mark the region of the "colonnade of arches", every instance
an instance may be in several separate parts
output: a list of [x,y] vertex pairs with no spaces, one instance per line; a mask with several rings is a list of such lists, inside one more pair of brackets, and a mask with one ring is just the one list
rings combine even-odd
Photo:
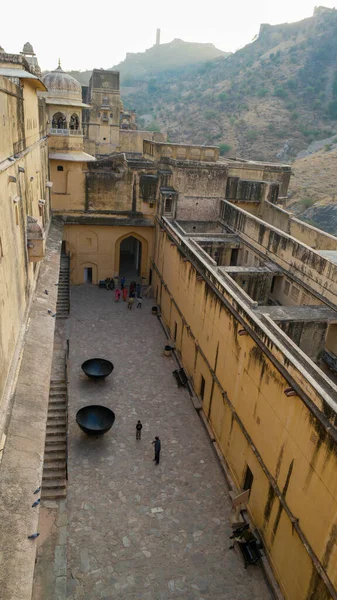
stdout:
[[69,124],[65,115],[60,112],[58,112],[53,115],[52,122],[52,128],[57,129],[67,129],[78,130],[80,127],[80,119],[78,113],[73,113],[70,118]]

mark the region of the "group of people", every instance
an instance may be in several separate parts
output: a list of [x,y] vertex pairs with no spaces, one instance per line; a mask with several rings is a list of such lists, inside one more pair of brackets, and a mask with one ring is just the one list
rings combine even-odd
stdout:
[[122,277],[120,281],[120,287],[115,288],[115,302],[119,302],[122,296],[124,302],[128,301],[127,302],[127,306],[130,311],[133,306],[135,299],[137,303],[136,306],[137,308],[141,308],[142,304],[141,288],[140,284],[133,281],[129,284],[129,290],[125,284],[126,282],[125,277]]
[[[158,465],[160,460],[161,442],[158,436],[155,436],[155,438],[152,443],[154,446],[154,452],[155,452],[153,461],[155,461],[156,465]],[[136,440],[140,440],[141,438],[141,431],[143,426],[140,420],[139,419],[136,425]]]

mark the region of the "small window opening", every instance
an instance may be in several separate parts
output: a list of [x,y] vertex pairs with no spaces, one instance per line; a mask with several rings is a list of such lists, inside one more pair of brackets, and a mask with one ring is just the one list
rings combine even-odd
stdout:
[[57,171],[63,171],[64,170],[63,166],[59,165],[57,167]]
[[165,214],[171,214],[172,212],[172,205],[173,203],[172,196],[170,196],[165,199],[165,210],[164,208]]
[[246,467],[245,475],[244,479],[243,490],[251,490],[254,478],[253,474],[248,465]]
[[284,284],[284,294],[287,295],[289,294],[290,287],[290,283],[289,281],[285,281]]
[[106,137],[103,137],[103,141],[106,141]]
[[15,205],[15,218],[16,224],[18,227],[19,223],[19,211],[17,205]]
[[174,333],[173,338],[176,343],[177,335],[177,322],[175,322],[174,327]]
[[202,401],[204,399],[205,385],[205,380],[203,376],[201,376],[200,391],[200,397]]
[[275,285],[276,278],[275,275],[272,279],[271,288],[271,293],[273,293]]

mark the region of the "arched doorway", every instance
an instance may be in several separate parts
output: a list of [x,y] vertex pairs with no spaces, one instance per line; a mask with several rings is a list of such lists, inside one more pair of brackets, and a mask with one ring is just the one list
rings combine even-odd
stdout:
[[128,280],[133,279],[141,275],[142,245],[142,243],[137,239],[131,235],[130,236],[122,240],[120,244],[120,251],[119,272],[120,276],[125,276]]

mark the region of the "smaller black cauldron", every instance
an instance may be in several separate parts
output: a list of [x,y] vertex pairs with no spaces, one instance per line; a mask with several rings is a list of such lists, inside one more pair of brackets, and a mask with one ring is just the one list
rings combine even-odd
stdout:
[[76,421],[82,431],[89,435],[102,435],[110,430],[115,420],[115,413],[110,409],[101,405],[90,405],[81,408],[76,415]]
[[106,377],[112,373],[114,367],[113,364],[109,361],[105,359],[99,358],[91,358],[93,359],[86,360],[81,366],[84,373],[89,377],[93,379],[101,379]]

